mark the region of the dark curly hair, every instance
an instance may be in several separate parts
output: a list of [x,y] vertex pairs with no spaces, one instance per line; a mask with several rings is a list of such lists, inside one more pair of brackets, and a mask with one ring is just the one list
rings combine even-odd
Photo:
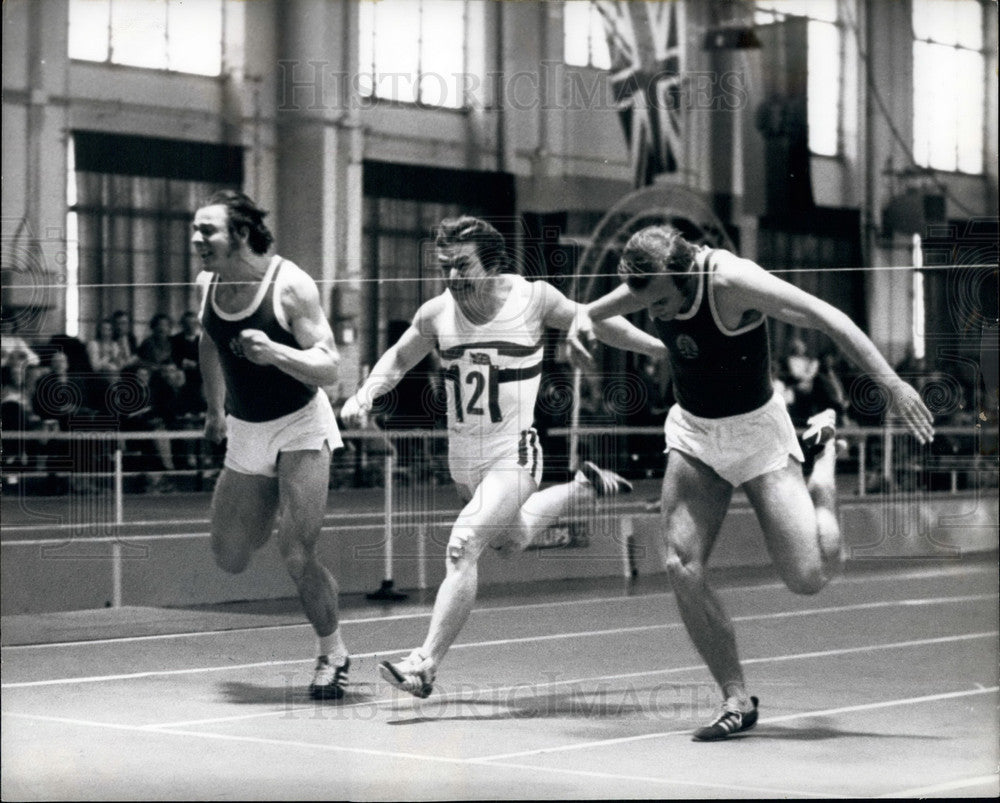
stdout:
[[462,216],[443,220],[439,225],[435,241],[436,248],[455,246],[470,242],[475,244],[477,256],[485,269],[490,272],[499,273],[514,272],[503,236],[489,222],[472,216]]
[[249,247],[256,254],[265,254],[274,241],[274,237],[263,221],[268,212],[260,207],[247,195],[239,191],[227,189],[215,192],[207,200],[203,206],[222,205],[227,208],[228,231],[231,239],[236,239],[241,232],[247,233]]
[[690,274],[695,264],[697,247],[683,238],[679,230],[667,225],[657,225],[642,229],[631,236],[625,246],[618,267],[618,274],[632,290],[640,290],[646,287],[654,276],[673,273],[675,282],[682,291],[691,277],[683,274]]

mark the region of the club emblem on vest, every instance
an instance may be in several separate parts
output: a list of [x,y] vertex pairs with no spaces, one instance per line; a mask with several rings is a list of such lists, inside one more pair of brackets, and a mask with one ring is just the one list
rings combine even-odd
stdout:
[[675,341],[675,346],[682,357],[686,359],[695,359],[699,353],[699,349],[694,339],[690,336],[686,334],[680,334]]

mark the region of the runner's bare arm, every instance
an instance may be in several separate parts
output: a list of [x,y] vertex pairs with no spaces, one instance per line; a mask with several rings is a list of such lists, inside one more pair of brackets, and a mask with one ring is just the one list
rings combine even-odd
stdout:
[[362,386],[345,404],[341,414],[344,421],[353,420],[371,410],[374,400],[394,388],[406,373],[414,367],[433,350],[436,342],[434,321],[443,299],[439,296],[425,303],[417,312],[411,325],[389,349],[378,360]]
[[567,341],[572,351],[580,347],[586,349],[591,332],[601,342],[619,349],[637,352],[658,359],[666,356],[666,349],[660,340],[639,329],[621,315],[601,320],[591,321],[586,307],[570,300],[556,288],[547,286],[547,306],[545,325],[568,331]]
[[339,357],[331,328],[320,303],[318,288],[312,278],[299,268],[286,262],[283,268],[288,274],[280,289],[280,302],[292,332],[300,348],[291,347],[275,342],[260,330],[248,329],[240,333],[240,344],[245,357],[257,364],[274,366],[303,383],[314,386],[327,386],[336,382]]
[[934,439],[933,417],[916,390],[898,376],[868,336],[841,310],[768,272],[749,260],[735,258],[719,262],[715,276],[717,304],[739,311],[755,310],[765,315],[796,326],[815,329],[829,336],[845,355],[874,379],[884,384],[890,393],[893,412],[902,418],[914,436],[923,444]]
[[226,436],[225,409],[225,384],[218,352],[214,342],[208,334],[203,332],[199,340],[199,358],[203,390],[206,402],[205,438],[213,442],[221,442]]

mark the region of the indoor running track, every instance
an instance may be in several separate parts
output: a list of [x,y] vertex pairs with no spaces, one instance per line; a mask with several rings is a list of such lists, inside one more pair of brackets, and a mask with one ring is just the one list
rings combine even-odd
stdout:
[[[816,597],[796,597],[760,571],[719,576],[720,595],[736,622],[749,683],[762,702],[758,728],[721,743],[695,743],[690,729],[711,716],[717,695],[683,630],[672,594],[654,577],[627,592],[618,584],[555,584],[482,599],[447,659],[433,695],[423,702],[397,692],[377,678],[376,660],[396,656],[421,640],[428,624],[428,606],[421,601],[383,609],[361,606],[344,611],[344,635],[354,654],[350,693],[340,702],[314,703],[305,692],[312,670],[312,632],[287,610],[271,614],[207,613],[203,631],[124,636],[110,618],[128,613],[94,611],[91,640],[9,646],[3,650],[2,796],[4,800],[305,799],[339,800],[998,796],[998,574],[996,555],[962,560],[852,563],[845,575]],[[138,608],[136,619],[157,612]]]

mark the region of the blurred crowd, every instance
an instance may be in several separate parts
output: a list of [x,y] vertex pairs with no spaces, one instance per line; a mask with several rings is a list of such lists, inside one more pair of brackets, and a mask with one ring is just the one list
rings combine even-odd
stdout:
[[[84,449],[72,441],[17,438],[16,432],[118,431],[127,433],[202,430],[205,410],[198,350],[201,332],[198,314],[188,310],[176,321],[163,312],[153,316],[141,338],[135,333],[131,314],[123,309],[98,322],[89,338],[55,335],[43,343],[30,343],[17,332],[16,320],[5,319],[2,340],[2,408],[4,484],[12,484],[27,471],[49,475],[51,492],[62,492],[74,477],[110,471],[111,443],[94,441]],[[568,469],[567,439],[545,437],[549,429],[570,426],[574,397],[579,396],[578,422],[581,427],[608,427],[607,438],[581,440],[581,458],[615,463],[616,469],[632,477],[655,477],[662,469],[662,438],[641,434],[617,435],[612,427],[660,427],[673,400],[668,366],[637,355],[636,365],[619,376],[595,374],[574,385],[573,372],[565,362],[557,359],[544,374],[535,417],[545,445],[549,479]],[[895,369],[918,388],[935,414],[937,427],[968,426],[967,435],[941,434],[924,455],[909,452],[902,437],[894,462],[892,485],[908,489],[955,483],[953,470],[946,471],[949,481],[932,477],[934,467],[960,466],[964,485],[981,448],[976,439],[978,411],[976,382],[930,368],[924,361],[908,355]],[[841,427],[879,426],[884,419],[886,400],[835,351],[812,354],[803,339],[792,336],[783,352],[772,359],[773,380],[799,429],[814,413],[833,407]],[[132,485],[136,490],[168,491],[184,470],[212,471],[221,464],[222,450],[198,439],[126,439],[124,470],[139,479]],[[383,429],[441,429],[445,424],[443,393],[433,364],[419,365],[383,404],[376,421]],[[447,482],[444,441],[415,438],[398,444],[397,470],[403,479]],[[347,449],[335,455],[331,478],[337,485],[381,484],[378,442],[348,440]],[[885,442],[873,437],[860,457],[855,441],[847,461],[864,459],[871,491],[887,490],[885,473],[879,471]]]
[[[2,338],[2,407],[4,483],[15,483],[23,472],[41,472],[51,476],[50,492],[63,491],[73,478],[107,470],[113,445],[106,441],[92,441],[85,447],[67,440],[10,437],[7,433],[93,431],[145,432],[202,429],[205,409],[198,353],[200,325],[197,313],[188,310],[176,324],[168,314],[158,313],[149,321],[148,332],[141,340],[135,333],[131,314],[121,309],[97,324],[91,337],[82,338],[59,333],[42,343],[29,344],[16,330],[16,320],[5,320]],[[201,453],[198,441],[162,439],[127,440],[125,448],[125,470],[139,474],[141,490],[170,490],[167,473],[195,467]]]

